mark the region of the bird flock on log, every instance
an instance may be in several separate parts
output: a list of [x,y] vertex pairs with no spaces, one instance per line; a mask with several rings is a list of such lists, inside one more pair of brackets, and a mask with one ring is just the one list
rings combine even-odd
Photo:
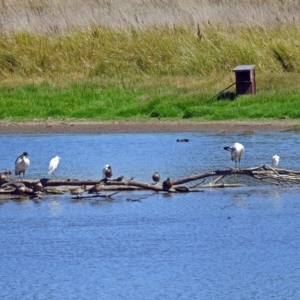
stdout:
[[[236,142],[231,146],[226,146],[222,148],[230,153],[231,160],[235,162],[235,169],[240,168],[241,159],[245,151],[244,147],[240,142]],[[20,177],[23,173],[23,177],[25,177],[25,173],[27,169],[30,165],[30,161],[29,157],[28,152],[24,151],[15,161],[15,175]],[[88,192],[98,194],[103,188],[105,182],[112,178],[113,174],[111,165],[107,164],[102,168],[102,178],[100,182],[91,188]],[[58,167],[61,158],[58,156],[56,156],[50,160],[48,171],[48,175],[55,176],[54,173]],[[70,193],[78,197],[86,191],[87,187],[84,185],[70,190]],[[166,180],[162,182],[162,186],[163,190],[170,190],[173,184],[169,177]],[[272,168],[278,168],[280,158],[277,154],[272,157]],[[153,173],[152,178],[154,184],[158,184],[160,180],[160,175],[157,171]],[[24,184],[16,186],[16,189],[20,194],[24,192],[25,187]],[[43,186],[40,184],[42,186],[37,186],[34,188],[36,191],[41,190]],[[176,140],[179,141],[189,141],[187,140]],[[9,172],[5,172],[9,175],[12,174]],[[120,180],[124,179],[120,176]]]

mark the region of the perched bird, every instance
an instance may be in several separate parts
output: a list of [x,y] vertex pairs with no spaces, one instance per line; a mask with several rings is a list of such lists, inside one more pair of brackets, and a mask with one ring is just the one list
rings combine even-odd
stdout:
[[115,180],[118,182],[119,182],[123,181],[124,177],[125,176],[120,176]]
[[104,185],[103,183],[99,183],[93,186],[93,187],[89,189],[88,193],[90,194],[95,193],[98,195],[99,192],[103,190]]
[[102,175],[103,179],[107,179],[112,177],[112,175],[113,175],[111,166],[107,164],[108,165],[105,165],[102,171]]
[[279,164],[280,157],[278,155],[274,155],[272,158],[272,167],[277,168]]
[[74,189],[71,189],[70,191],[71,195],[77,195],[77,198],[79,198],[79,195],[83,194],[86,190],[86,186],[84,185],[81,186]]
[[152,176],[152,180],[156,183],[158,183],[160,180],[160,174],[157,172],[155,172]]
[[241,144],[237,142],[236,142],[230,147],[226,146],[225,148],[224,146],[224,150],[230,151],[231,153],[231,157],[232,161],[235,161],[235,166],[236,168],[238,163],[240,166],[240,161],[242,156],[244,152],[244,146]]
[[52,158],[49,164],[48,173],[48,175],[53,174],[54,176],[54,172],[57,168],[59,163],[59,160],[62,159],[58,156],[57,156],[53,158]]
[[25,176],[25,172],[26,170],[30,165],[30,161],[28,157],[28,153],[27,152],[23,152],[23,154],[18,157],[15,162],[15,175],[19,175],[20,178],[20,174],[23,173],[23,177]]
[[163,182],[162,186],[164,190],[169,190],[172,186],[173,184],[170,180],[170,178],[166,178],[168,179],[164,181]]

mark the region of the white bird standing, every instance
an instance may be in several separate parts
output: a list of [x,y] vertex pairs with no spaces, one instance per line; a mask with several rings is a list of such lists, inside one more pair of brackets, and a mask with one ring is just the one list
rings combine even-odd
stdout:
[[226,146],[225,148],[224,146],[224,150],[230,151],[231,153],[231,157],[232,161],[235,161],[235,166],[236,168],[238,163],[240,166],[240,161],[242,156],[244,152],[244,146],[241,144],[237,142],[236,142],[230,147]]
[[48,173],[49,175],[52,174],[54,175],[54,171],[57,169],[59,162],[61,158],[59,156],[55,156],[57,157],[52,158],[49,164]]
[[111,166],[107,164],[108,165],[105,165],[102,171],[102,178],[105,179],[111,178],[112,176],[113,175]]
[[274,155],[272,158],[272,167],[277,168],[279,164],[280,157],[278,155]]
[[20,178],[20,174],[23,173],[23,177],[25,176],[25,172],[26,170],[30,165],[30,161],[28,157],[28,153],[27,152],[23,152],[23,154],[22,154],[16,159],[15,164],[15,175],[19,176]]

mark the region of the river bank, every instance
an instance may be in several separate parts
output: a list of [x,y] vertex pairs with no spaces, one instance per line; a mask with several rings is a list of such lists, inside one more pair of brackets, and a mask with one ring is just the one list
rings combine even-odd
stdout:
[[230,121],[166,121],[162,120],[140,121],[130,121],[132,120],[120,121],[101,122],[93,121],[54,121],[50,120],[42,121],[15,122],[3,121],[0,122],[0,134],[37,134],[41,133],[45,134],[62,133],[106,133],[153,132],[186,132],[190,131],[209,132],[219,132],[226,133],[235,132],[248,133],[264,131],[288,131],[297,130],[300,124],[299,120],[288,120],[284,120]]

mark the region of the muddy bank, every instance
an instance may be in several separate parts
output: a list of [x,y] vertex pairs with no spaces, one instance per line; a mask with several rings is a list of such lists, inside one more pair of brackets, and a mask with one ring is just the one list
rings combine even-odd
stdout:
[[220,132],[227,133],[234,132],[249,133],[263,131],[288,131],[297,129],[300,125],[300,121],[280,120],[254,121],[207,121],[203,122],[191,121],[168,121],[156,120],[154,121],[121,121],[101,122],[79,121],[45,121],[23,122],[12,122],[4,121],[0,122],[0,133],[5,134],[27,134],[78,133],[106,133],[147,132],[184,132],[188,131],[211,132]]

